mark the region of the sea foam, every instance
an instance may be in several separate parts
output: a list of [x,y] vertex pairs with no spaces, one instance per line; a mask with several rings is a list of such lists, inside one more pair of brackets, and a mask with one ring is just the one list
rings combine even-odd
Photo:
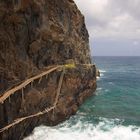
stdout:
[[101,79],[102,76],[103,77],[105,72],[107,71],[104,70],[99,70],[100,74],[100,77],[98,77],[97,78],[98,80]]
[[105,73],[107,71],[105,70],[99,70],[100,73]]
[[140,127],[132,126],[115,125],[113,121],[111,123],[110,119],[109,121],[104,121],[102,120],[99,124],[94,126],[93,124],[82,122],[80,121],[75,124],[71,126],[67,124],[69,122],[65,122],[62,126],[50,127],[42,126],[35,128],[32,135],[24,139],[25,140],[140,140]]

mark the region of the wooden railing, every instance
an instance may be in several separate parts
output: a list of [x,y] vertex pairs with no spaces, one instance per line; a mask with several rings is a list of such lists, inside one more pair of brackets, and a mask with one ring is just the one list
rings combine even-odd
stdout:
[[[55,100],[52,106],[50,107],[45,108],[43,111],[38,112],[38,113],[27,116],[20,118],[17,119],[12,122],[14,123],[9,124],[6,126],[0,129],[0,133],[5,131],[6,130],[7,130],[23,121],[34,117],[40,116],[49,112],[55,109],[59,99],[59,96],[60,94],[63,81],[63,78],[65,73],[65,69],[70,68],[76,68],[75,64],[64,64],[66,65],[61,65],[55,66],[50,69],[39,74],[33,77],[26,80],[22,83],[9,90],[2,94],[2,96],[0,98],[0,103],[3,104],[5,100],[9,98],[9,97],[17,92],[17,91],[22,90],[21,94],[22,93],[23,95],[23,88],[24,88],[35,80],[39,79],[39,83],[41,81],[42,77],[47,75],[56,70],[61,68],[62,71],[59,81],[56,95]],[[89,66],[87,67],[92,66],[96,66],[93,64],[79,64],[77,65]]]
[[20,85],[16,86],[13,88],[9,90],[2,94],[2,96],[0,98],[0,103],[3,104],[6,99],[11,96],[11,95],[16,93],[16,91],[21,90],[34,81],[34,80],[39,79],[41,78],[42,80],[42,77],[58,69],[59,68],[63,67],[61,66],[56,66],[46,71],[42,72],[42,73],[35,76],[26,80],[22,83]]
[[[58,104],[59,96],[60,94],[63,81],[63,79],[65,72],[65,67],[63,67],[63,71],[62,71],[58,85],[57,91],[56,95],[55,100],[52,106],[50,107],[45,108],[44,110],[34,114],[20,118],[17,119],[12,122],[14,123],[9,124],[6,126],[0,129],[0,133],[5,131],[6,130],[7,130],[23,121],[31,118],[40,116],[45,114],[51,111],[56,108],[57,102]],[[33,81],[33,79],[37,79],[38,76],[38,78],[51,72],[57,69],[57,68],[61,68],[59,67],[54,67],[56,68],[51,68],[53,69],[49,70],[48,71],[41,74],[30,79],[29,81]],[[26,84],[28,83],[30,82],[26,82]],[[20,88],[15,88],[18,89]],[[20,87],[22,87],[21,85]]]

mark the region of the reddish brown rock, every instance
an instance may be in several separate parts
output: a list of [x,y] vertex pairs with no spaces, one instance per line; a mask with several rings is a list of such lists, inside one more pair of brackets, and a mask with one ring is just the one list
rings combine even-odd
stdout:
[[[45,70],[47,66],[59,64],[64,64],[72,59],[74,63],[77,63],[76,68],[67,69],[65,74],[61,91],[56,109],[47,114],[24,121],[0,134],[0,140],[19,140],[31,133],[34,128],[42,124],[47,125],[55,125],[67,119],[77,111],[79,106],[83,103],[86,98],[92,95],[96,88],[96,70],[95,66],[87,67],[79,64],[87,64],[91,63],[89,48],[88,32],[87,32],[83,16],[73,1],[74,0],[5,0],[1,0],[0,3],[0,96],[8,89],[37,74]],[[0,129],[11,123],[17,118],[33,114],[43,110],[53,104],[55,100],[58,83],[61,73],[61,71],[56,71],[43,78],[40,83],[36,79],[33,83],[33,86],[29,85],[24,88],[24,101],[20,90],[13,95],[2,104],[0,104]]]

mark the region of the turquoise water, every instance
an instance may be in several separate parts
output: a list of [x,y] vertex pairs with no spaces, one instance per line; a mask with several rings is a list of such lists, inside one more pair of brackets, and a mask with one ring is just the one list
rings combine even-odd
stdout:
[[25,139],[28,140],[86,140],[140,140],[140,57],[94,57],[94,61],[100,70],[102,76],[98,80],[98,87],[95,93],[97,95],[88,99],[81,107],[75,116],[71,117],[69,120],[64,122],[64,123],[54,127],[50,127],[42,126],[35,128],[33,135]]
[[[91,99],[88,104],[92,104],[92,103],[97,107],[95,107],[93,112],[94,116],[115,119],[115,118],[119,119],[124,120],[123,123],[125,125],[136,125],[140,126],[140,57],[96,57],[95,60],[99,68],[99,69],[104,70],[100,73],[104,75],[102,75],[100,80],[98,80],[98,86],[97,93],[96,91],[97,96]],[[85,108],[83,105],[83,109]]]

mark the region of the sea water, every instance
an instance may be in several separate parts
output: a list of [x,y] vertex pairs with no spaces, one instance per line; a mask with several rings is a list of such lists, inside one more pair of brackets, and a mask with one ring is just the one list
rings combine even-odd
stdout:
[[70,119],[61,124],[57,126],[53,127],[42,126],[35,128],[31,135],[24,140],[140,140],[140,57],[94,57],[93,62],[97,65],[100,70],[101,76],[97,81],[98,87],[95,93],[96,95],[89,98],[80,108],[76,115],[71,117]]

